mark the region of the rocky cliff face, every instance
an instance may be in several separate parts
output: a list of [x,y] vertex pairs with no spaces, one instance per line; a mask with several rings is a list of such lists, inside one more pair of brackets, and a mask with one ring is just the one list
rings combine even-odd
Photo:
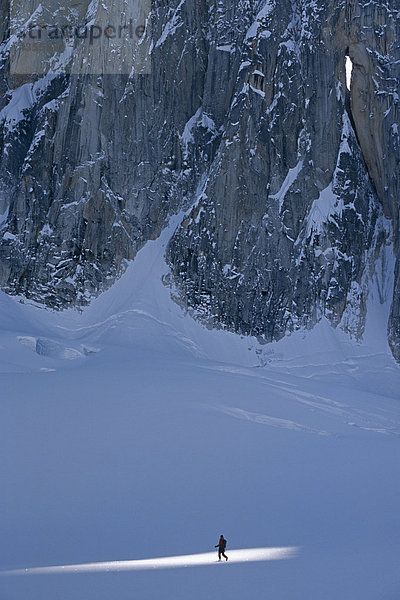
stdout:
[[[24,295],[58,308],[81,303],[111,284],[146,241],[158,236],[172,212],[187,211],[166,252],[175,294],[179,302],[212,325],[256,335],[269,342],[296,328],[313,325],[324,315],[357,336],[362,335],[369,287],[393,237],[397,255],[399,246],[399,143],[400,11],[395,1],[331,0],[153,0],[151,5],[145,1],[83,2],[67,10],[53,1],[47,8],[32,0],[22,7],[1,1],[3,31],[1,85],[3,93],[1,105],[3,159],[0,170],[0,284],[8,293]],[[400,270],[397,262],[393,305],[389,325],[389,339],[395,356],[400,359]],[[72,28],[43,47],[26,48],[26,39],[67,25]],[[346,90],[345,56],[353,62],[351,91]]]

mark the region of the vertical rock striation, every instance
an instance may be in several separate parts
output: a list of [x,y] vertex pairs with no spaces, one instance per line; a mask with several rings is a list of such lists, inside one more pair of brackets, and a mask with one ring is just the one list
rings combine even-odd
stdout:
[[[399,258],[400,228],[399,222],[400,174],[400,106],[399,102],[400,84],[400,8],[397,2],[378,3],[380,2],[354,1],[348,3],[346,15],[346,34],[349,46],[348,52],[353,64],[353,73],[351,103],[351,112],[360,147],[378,199],[383,206],[385,215],[390,218],[393,225],[395,252]],[[389,324],[389,341],[395,358],[400,361],[400,275],[398,258],[395,271],[393,301]]]
[[[396,66],[398,11],[383,10],[371,3],[279,2],[264,2],[248,30],[231,47],[231,52],[239,56],[234,74],[236,83],[218,151],[195,206],[170,244],[169,257],[182,301],[212,322],[271,341],[300,326],[311,326],[324,315],[335,325],[340,323],[358,337],[363,332],[370,275],[375,259],[390,234],[384,214],[394,220],[399,158],[397,128]],[[348,53],[354,65],[351,93],[346,91],[344,64]],[[382,35],[375,34],[376,13],[387,26]],[[378,79],[378,56],[386,65],[386,71]],[[392,182],[391,190],[380,176],[383,171]],[[371,106],[365,108],[366,97]]]
[[[151,6],[137,0],[119,0],[112,3],[82,2],[75,11],[61,6],[46,10],[33,0],[17,11],[14,2],[2,0],[1,86],[2,158],[0,169],[0,284],[8,293],[21,294],[57,308],[88,302],[91,296],[111,285],[145,242],[158,236],[172,212],[187,211],[166,252],[178,301],[213,326],[223,327],[271,341],[298,327],[311,327],[324,316],[359,337],[364,331],[367,298],[377,260],[393,237],[399,255],[399,149],[400,11],[395,1],[353,0],[153,0]],[[98,47],[86,40],[59,39],[52,50],[52,58],[40,55],[38,72],[21,73],[23,43],[17,33],[28,23],[43,26],[57,12],[69,25],[128,27],[131,9],[147,28],[134,49],[113,46],[108,38]],[[389,337],[394,355],[400,360],[400,269],[397,261]],[[346,90],[345,57],[350,56],[353,66],[351,90]]]

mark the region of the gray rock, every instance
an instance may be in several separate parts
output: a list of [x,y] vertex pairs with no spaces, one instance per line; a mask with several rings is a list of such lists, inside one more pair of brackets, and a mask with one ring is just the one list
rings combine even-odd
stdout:
[[[369,279],[381,247],[390,241],[390,229],[383,213],[394,219],[393,205],[395,196],[379,177],[399,160],[399,152],[384,156],[383,144],[395,145],[397,105],[388,113],[388,97],[395,91],[381,79],[379,88],[374,74],[378,68],[376,58],[384,48],[396,52],[392,30],[398,14],[385,13],[387,28],[381,36],[372,35],[375,10],[382,16],[382,9],[366,4],[364,20],[357,17],[364,7],[340,3],[299,2],[272,4],[258,16],[259,26],[253,26],[234,49],[241,57],[235,88],[221,142],[206,183],[193,210],[171,241],[168,255],[181,301],[209,322],[271,341],[296,328],[313,326],[322,316],[328,317],[335,326],[339,324],[359,338],[363,333]],[[354,66],[351,94],[345,90],[345,55],[350,53]],[[371,117],[371,106],[366,110],[362,100],[367,93],[377,117]],[[396,69],[394,56],[386,59],[388,73]],[[398,186],[398,169],[392,168],[392,180]],[[370,58],[362,66],[360,56]]]
[[[36,71],[25,68],[32,63],[13,31],[31,15],[39,2],[30,0],[17,15],[11,12],[8,30],[9,2],[0,2],[2,33],[0,84],[4,93],[0,105],[3,128],[0,173],[0,284],[10,294],[22,294],[56,308],[82,304],[112,284],[145,241],[158,237],[171,213],[184,209],[188,213],[172,239],[167,252],[175,295],[182,305],[209,324],[272,341],[299,327],[311,327],[323,317],[360,338],[365,326],[367,299],[377,262],[392,238],[399,256],[399,150],[400,12],[396,1],[336,0],[169,0],[153,0],[144,35],[133,49],[111,46],[108,39],[98,46],[88,40],[65,40],[36,55]],[[145,21],[149,5],[119,0],[110,13],[106,4],[83,2],[75,13],[60,5],[58,14],[72,26],[78,23],[125,24],[133,5],[137,19]],[[400,360],[400,269],[397,261],[389,338],[394,355]],[[345,55],[353,61],[352,92],[346,91]],[[48,23],[54,11],[47,9],[35,23]],[[55,56],[51,70],[47,52]],[[60,61],[68,49],[69,62]]]

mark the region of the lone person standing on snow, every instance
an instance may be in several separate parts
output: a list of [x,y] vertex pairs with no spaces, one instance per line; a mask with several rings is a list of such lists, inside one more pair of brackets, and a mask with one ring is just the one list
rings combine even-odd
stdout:
[[222,533],[221,535],[218,544],[213,547],[217,548],[218,546],[218,560],[221,560],[221,556],[223,556],[226,560],[227,561],[228,560],[228,556],[225,555],[225,550],[227,542],[227,540],[223,537]]

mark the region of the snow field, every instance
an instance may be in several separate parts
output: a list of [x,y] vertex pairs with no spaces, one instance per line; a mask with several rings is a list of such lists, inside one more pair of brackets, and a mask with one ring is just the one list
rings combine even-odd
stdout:
[[[390,356],[382,333],[359,345],[323,322],[311,332],[301,332],[268,347],[226,332],[206,330],[170,300],[170,290],[159,281],[167,272],[162,253],[170,232],[165,232],[159,241],[148,243],[120,281],[82,312],[67,311],[58,315],[0,295],[0,485],[0,565],[1,571],[182,556],[187,567],[190,555],[210,553],[210,566],[126,572],[60,573],[0,578],[0,598],[11,600],[173,599],[216,600],[222,596],[235,600],[254,597],[278,600],[395,600],[400,592],[399,555],[400,446],[399,369]],[[299,547],[293,559],[215,565],[214,545],[222,532],[228,541],[227,554],[238,549]],[[376,308],[373,326],[378,333],[386,317],[383,310]]]

